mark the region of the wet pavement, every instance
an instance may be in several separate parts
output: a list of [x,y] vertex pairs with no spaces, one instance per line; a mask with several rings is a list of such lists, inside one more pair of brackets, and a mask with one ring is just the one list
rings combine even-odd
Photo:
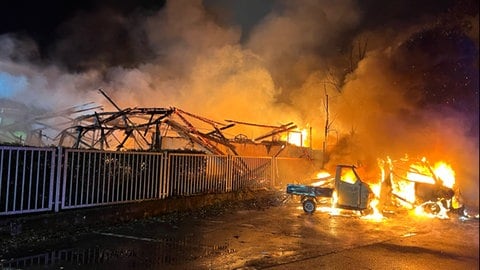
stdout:
[[414,216],[405,211],[392,212],[381,220],[367,220],[352,212],[343,212],[335,215],[319,210],[312,215],[305,214],[296,200],[290,200],[285,203],[279,201],[266,205],[253,202],[243,207],[222,208],[222,211],[200,211],[162,216],[99,229],[66,238],[49,244],[35,245],[0,256],[3,269],[215,269],[479,269],[479,218],[465,220],[454,216],[447,220]]

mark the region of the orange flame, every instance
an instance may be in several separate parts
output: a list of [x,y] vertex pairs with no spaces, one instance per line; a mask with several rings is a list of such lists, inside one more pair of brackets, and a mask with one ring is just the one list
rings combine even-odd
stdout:
[[[410,164],[405,180],[400,179],[396,179],[395,184],[393,187],[395,194],[404,199],[397,201],[403,206],[411,209],[414,208],[414,214],[418,216],[429,217],[435,217],[443,219],[449,218],[447,214],[448,210],[442,203],[441,201],[433,202],[432,201],[424,202],[417,206],[415,191],[415,182],[434,184],[440,184],[448,188],[453,188],[455,184],[455,173],[450,165],[443,161],[436,162],[433,167],[430,166],[426,158],[424,156],[420,162]],[[448,205],[452,205],[455,209],[455,195],[454,198],[443,198]],[[394,167],[392,171],[396,171]]]
[[[431,218],[450,219],[447,213],[449,211],[443,205],[440,201],[434,202],[428,201],[418,206],[414,209],[414,215]],[[436,208],[435,212],[428,212],[427,209],[431,209],[432,208]]]
[[325,171],[321,171],[316,174],[316,178],[314,179],[318,179],[320,180],[311,184],[313,186],[322,186],[327,184],[332,180],[331,178],[331,174]]
[[352,170],[346,170],[345,172],[344,170],[341,176],[341,180],[348,183],[353,184],[357,181],[357,178],[355,174],[354,174]]
[[443,182],[443,186],[450,188],[454,188],[453,187],[455,183],[455,173],[451,166],[445,162],[441,161],[436,163],[433,169],[434,172],[437,177]]
[[322,172],[318,172],[316,175],[316,178],[319,179],[326,178],[331,176],[331,174],[325,171],[320,171]]
[[308,139],[308,134],[307,129],[303,129],[299,131],[291,131],[281,136],[281,140],[284,141],[288,142],[290,144],[302,147],[307,145]]
[[381,221],[384,217],[381,213],[378,208],[379,201],[381,190],[381,183],[376,183],[378,184],[369,184],[370,189],[371,189],[375,196],[371,201],[369,205],[371,208],[373,212],[370,214],[361,218],[365,219],[379,221]]

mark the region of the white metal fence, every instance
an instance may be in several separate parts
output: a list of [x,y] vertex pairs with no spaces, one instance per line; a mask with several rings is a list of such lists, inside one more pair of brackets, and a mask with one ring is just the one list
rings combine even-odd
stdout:
[[170,188],[169,193],[170,196],[188,196],[197,194],[216,193],[223,193],[231,190],[230,157],[224,156],[197,154],[177,154],[170,154],[168,160],[168,180]]
[[16,147],[2,146],[0,149],[0,215],[35,212],[52,210],[53,204],[53,195],[55,164],[56,154],[55,148],[38,148]]
[[[291,168],[307,168],[311,162],[305,159],[260,157],[223,156],[200,154],[141,152],[122,152],[53,148],[39,148],[0,146],[0,216],[78,208],[160,199],[178,196],[188,196],[213,193],[221,193],[246,189],[255,190],[272,187],[277,182],[282,184],[287,180],[292,180]],[[296,177],[302,177],[296,173]]]
[[166,198],[167,194],[167,183],[164,177],[166,154],[162,153],[138,152],[120,152],[94,151],[67,149],[64,154],[61,200],[61,208],[65,209],[83,207],[102,205],[124,203],[136,201]]

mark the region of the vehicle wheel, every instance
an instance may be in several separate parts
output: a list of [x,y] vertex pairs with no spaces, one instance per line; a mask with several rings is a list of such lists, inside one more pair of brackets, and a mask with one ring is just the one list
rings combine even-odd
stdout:
[[316,204],[313,199],[308,199],[303,202],[303,209],[306,213],[311,214],[316,211]]
[[436,203],[432,202],[425,205],[424,206],[424,211],[431,214],[436,215],[441,211],[440,206]]

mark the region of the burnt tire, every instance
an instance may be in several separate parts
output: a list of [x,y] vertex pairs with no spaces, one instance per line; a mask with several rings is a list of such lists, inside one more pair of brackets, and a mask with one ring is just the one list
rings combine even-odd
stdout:
[[303,209],[306,213],[311,214],[315,212],[316,208],[316,204],[314,200],[312,199],[307,199],[303,201]]
[[432,215],[437,215],[441,210],[440,206],[436,203],[432,202],[430,202],[424,205],[424,211],[427,213],[434,214]]

